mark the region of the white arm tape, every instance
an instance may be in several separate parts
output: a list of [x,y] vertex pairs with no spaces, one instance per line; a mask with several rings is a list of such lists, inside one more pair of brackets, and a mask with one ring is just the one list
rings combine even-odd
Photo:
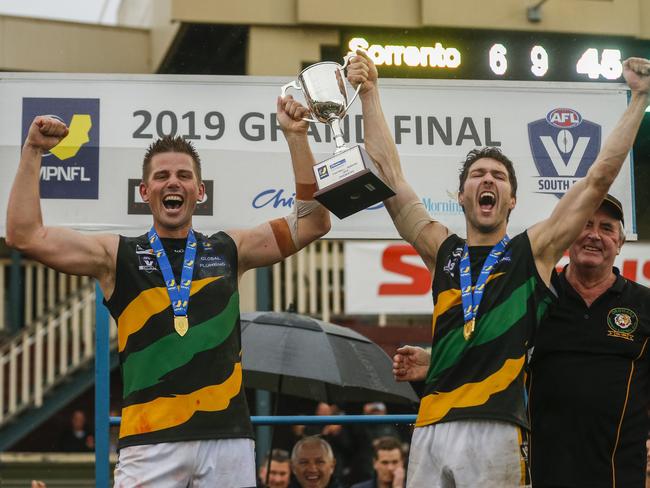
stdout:
[[401,237],[406,241],[412,244],[416,241],[425,226],[434,221],[426,209],[423,203],[419,200],[415,200],[406,204],[394,220],[394,223]]
[[300,249],[298,237],[298,219],[306,216],[313,212],[320,204],[318,201],[314,200],[305,201],[296,199],[295,202],[292,213],[285,217],[288,224],[292,240],[297,249]]

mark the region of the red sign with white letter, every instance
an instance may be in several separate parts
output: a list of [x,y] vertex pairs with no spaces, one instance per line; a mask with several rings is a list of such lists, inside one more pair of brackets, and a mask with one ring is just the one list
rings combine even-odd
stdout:
[[[371,242],[346,242],[345,247],[345,312],[349,314],[432,314],[431,279],[430,273],[413,247],[400,241],[373,241]],[[625,277],[650,287],[650,243],[627,242],[614,263]],[[568,257],[564,257],[558,264],[559,270],[568,262]]]

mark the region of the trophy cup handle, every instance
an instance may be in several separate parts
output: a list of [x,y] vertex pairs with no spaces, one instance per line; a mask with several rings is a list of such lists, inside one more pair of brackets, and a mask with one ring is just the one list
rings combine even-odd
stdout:
[[[286,96],[286,92],[289,88],[293,88],[298,90],[302,90],[301,86],[299,84],[296,80],[293,81],[286,84],[281,87],[281,95],[283,98]],[[303,117],[302,120],[309,122],[312,122],[316,123],[319,121],[314,119],[310,118]]]
[[301,86],[299,85],[297,81],[293,81],[286,84],[281,87],[281,96],[284,97],[286,96],[286,92],[289,88],[293,88],[297,90],[302,90]]
[[[340,68],[342,75],[345,77],[343,73],[349,62],[352,57],[356,55],[356,53],[350,52],[344,58],[344,63]],[[361,87],[360,83],[356,89],[355,93],[354,94],[346,106],[344,111],[347,112],[349,108],[358,96]]]

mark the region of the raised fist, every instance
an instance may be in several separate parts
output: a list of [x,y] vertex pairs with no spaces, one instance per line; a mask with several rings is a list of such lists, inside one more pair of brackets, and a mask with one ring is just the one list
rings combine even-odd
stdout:
[[628,85],[632,91],[643,93],[648,93],[650,89],[650,61],[642,58],[629,58],[623,62],[623,75]]
[[68,134],[68,127],[62,122],[52,117],[46,116],[37,116],[32,123],[29,129],[27,137],[25,142],[25,146],[29,146],[40,150],[45,153],[60,143]]

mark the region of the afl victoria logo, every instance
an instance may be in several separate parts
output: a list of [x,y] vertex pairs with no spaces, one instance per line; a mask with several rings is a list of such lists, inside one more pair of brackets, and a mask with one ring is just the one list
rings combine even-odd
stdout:
[[601,135],[601,126],[585,119],[577,110],[564,107],[560,107],[550,110],[543,119],[537,120],[528,124],[529,142],[533,159],[539,174],[536,186],[536,192],[553,194],[560,198],[576,181],[585,176],[589,168],[593,164],[600,149]]

